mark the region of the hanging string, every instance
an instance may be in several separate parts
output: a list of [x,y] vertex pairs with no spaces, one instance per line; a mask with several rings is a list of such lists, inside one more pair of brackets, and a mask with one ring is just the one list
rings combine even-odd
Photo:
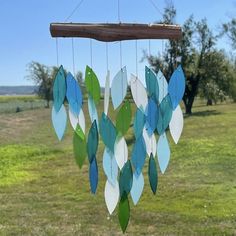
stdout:
[[135,44],[136,58],[136,76],[138,79],[138,52],[137,41],[136,39]]
[[151,40],[149,38],[148,43],[148,47],[149,51],[148,55],[150,59],[151,53]]
[[57,67],[59,67],[59,59],[58,46],[58,39],[56,36],[56,55]]
[[90,37],[90,63],[92,70],[93,68],[93,51],[92,44],[92,40]]
[[84,0],[81,0],[75,7],[69,15],[69,16],[65,18],[64,22],[67,22],[74,14],[79,8],[82,4]]
[[153,0],[149,0],[149,1],[154,8],[157,12],[159,14],[162,16],[163,16],[163,14],[157,6]]
[[118,0],[117,4],[118,4],[117,8],[118,7],[117,11],[118,9],[118,22],[120,23],[121,22],[120,13],[120,0]]
[[74,42],[73,38],[71,38],[72,42],[72,57],[73,69],[73,73],[75,77],[75,63],[74,50]]
[[122,42],[120,40],[120,67],[122,70]]
[[106,41],[106,60],[107,72],[109,69],[109,64],[108,51],[108,44]]

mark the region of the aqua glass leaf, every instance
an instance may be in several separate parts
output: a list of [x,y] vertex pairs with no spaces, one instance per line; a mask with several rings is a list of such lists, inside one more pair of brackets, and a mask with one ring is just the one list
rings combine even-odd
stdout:
[[149,159],[149,170],[148,168],[149,181],[153,194],[156,194],[157,187],[158,181],[158,176],[157,171],[156,162],[152,154],[151,155]]
[[116,119],[116,128],[118,132],[124,136],[128,130],[130,126],[132,118],[131,106],[130,105],[129,101],[127,100],[122,106],[118,112]]
[[114,151],[114,155],[117,163],[120,169],[122,169],[126,162],[127,162],[128,158],[128,149],[127,144],[123,136],[117,136],[115,143]]
[[118,211],[118,216],[120,225],[123,232],[123,233],[125,232],[129,222],[130,214],[130,208],[127,194],[125,192],[123,196],[122,194],[119,204]]
[[178,105],[176,109],[173,112],[171,120],[169,126],[170,132],[173,139],[176,144],[177,144],[179,140],[182,133],[184,120],[183,119],[183,114],[180,105]]
[[97,121],[97,125],[99,121],[98,119],[98,115],[96,107],[94,101],[91,96],[88,96],[88,106],[89,114],[91,122],[94,122],[95,119]]
[[107,148],[105,148],[103,156],[103,169],[106,175],[109,182],[114,186],[117,180],[118,174],[118,166],[115,159],[114,154]]
[[160,69],[157,74],[157,79],[159,87],[159,102],[160,104],[165,96],[166,98],[166,96],[168,93],[168,84],[166,79]]
[[135,206],[138,202],[142,194],[144,186],[144,178],[142,173],[138,176],[134,174],[133,175],[133,183],[132,188],[130,194],[131,192],[131,197],[133,201],[133,202]]
[[175,71],[173,73],[170,79],[168,87],[168,91],[170,96],[173,110],[175,110],[178,105],[182,99],[185,91],[185,78],[184,73],[180,64]]
[[85,84],[87,91],[93,100],[94,100],[95,104],[98,104],[100,100],[100,86],[99,81],[96,75],[93,70],[93,69],[88,66],[86,66],[85,79]]
[[104,112],[107,116],[108,112],[109,105],[110,91],[110,71],[107,72],[107,73],[105,85],[104,98]]
[[85,119],[84,114],[82,109],[80,109],[79,116],[73,113],[73,112],[70,107],[69,105],[69,118],[72,128],[75,130],[77,126],[78,123],[85,134]]
[[117,133],[116,129],[112,122],[109,118],[109,117],[104,114],[106,113],[102,113],[102,114],[99,125],[100,127],[100,134],[103,141],[106,147],[108,147],[111,152],[114,153],[114,147],[116,139]]
[[87,151],[90,164],[91,163],[96,155],[96,151],[97,153],[99,139],[97,126],[96,119],[92,124],[89,131],[88,135],[87,146]]
[[81,168],[87,155],[86,148],[86,138],[82,139],[80,138],[82,137],[78,136],[76,132],[74,132],[73,139],[73,145],[74,155],[77,165]]
[[64,102],[66,94],[66,83],[64,70],[62,65],[61,65],[57,73],[54,81],[53,90],[53,102],[56,113],[57,111],[58,113],[61,107]]
[[98,170],[96,157],[95,157],[90,164],[89,171],[90,187],[92,193],[95,194],[96,192],[98,181]]
[[137,77],[132,74],[131,73],[130,85],[132,96],[135,103],[137,107],[138,108],[142,110],[144,112],[146,108],[148,101],[147,94],[146,90],[141,81]]
[[158,82],[156,76],[156,75],[151,69],[146,66],[145,69],[145,78],[146,84],[148,95],[149,97],[153,98],[156,103],[158,102],[159,94],[159,87]]
[[52,108],[52,114],[51,114],[53,126],[57,136],[59,140],[62,140],[63,137],[66,129],[67,121],[67,114],[65,108],[65,107],[62,103],[62,105],[58,112],[56,112],[54,105]]
[[156,142],[155,133],[154,133],[150,136],[149,136],[147,131],[145,127],[143,130],[143,136],[145,143],[146,148],[146,152],[150,158],[151,153],[152,153],[154,157],[156,153],[156,145],[157,147]]
[[135,138],[137,139],[140,135],[142,135],[143,130],[146,120],[145,114],[144,114],[142,110],[138,109],[137,109],[135,114],[134,121],[134,126],[133,126]]
[[127,74],[126,67],[123,67],[116,75],[113,79],[111,86],[111,96],[114,109],[115,109],[121,104],[125,97],[127,92],[128,83],[127,82]]
[[132,152],[131,157],[131,161],[137,175],[138,176],[139,176],[141,172],[145,162],[146,154],[146,148],[144,140],[142,136],[139,137],[139,138],[135,140],[135,143],[134,143]]
[[117,181],[116,179],[116,181],[114,185],[113,185],[107,180],[105,185],[105,189],[104,194],[106,205],[110,215],[112,214],[115,209],[116,206],[119,200],[119,185]]
[[165,133],[161,134],[163,135],[160,135],[157,145],[157,155],[160,168],[162,175],[166,170],[169,163],[170,157],[170,150],[167,138]]
[[149,98],[147,107],[146,112],[147,116],[146,117],[146,127],[149,135],[151,136],[155,130],[157,126],[157,123],[159,115],[158,113],[157,104],[155,102],[152,98]]
[[83,102],[81,90],[78,83],[71,73],[69,72],[67,75],[66,80],[67,88],[66,95],[70,108],[73,112],[74,114],[79,115],[80,110],[82,105],[82,100]]
[[131,160],[128,160],[123,167],[120,172],[119,182],[120,196],[123,196],[124,192],[125,193],[128,195],[132,187],[133,177],[132,167],[130,161]]

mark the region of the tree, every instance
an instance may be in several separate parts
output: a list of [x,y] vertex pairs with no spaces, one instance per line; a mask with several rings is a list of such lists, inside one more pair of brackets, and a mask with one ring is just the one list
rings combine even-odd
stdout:
[[35,84],[39,86],[38,89],[38,95],[42,98],[46,100],[46,107],[49,108],[50,99],[51,101],[52,99],[52,93],[53,79],[54,79],[57,72],[57,67],[53,67],[51,68],[38,62],[32,61],[32,62],[28,64],[28,69],[29,75],[27,76],[29,80],[30,79],[33,80]]

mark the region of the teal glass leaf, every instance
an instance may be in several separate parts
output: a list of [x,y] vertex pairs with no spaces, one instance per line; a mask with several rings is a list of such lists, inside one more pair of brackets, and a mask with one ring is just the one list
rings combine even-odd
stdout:
[[66,94],[66,83],[64,70],[62,65],[61,65],[57,73],[54,81],[53,90],[53,104],[56,112],[60,112],[59,111],[61,107],[64,102]]
[[137,109],[135,114],[134,121],[134,134],[136,139],[141,135],[142,135],[143,130],[146,120],[146,119],[145,115],[143,111],[139,109]]
[[147,114],[146,119],[146,125],[147,131],[150,137],[152,135],[155,130],[157,126],[158,117],[159,117],[157,106],[157,105],[153,99],[149,97],[148,102],[146,113]]
[[98,147],[98,145],[99,139],[97,126],[96,119],[92,124],[89,131],[88,135],[87,146],[87,151],[90,164],[93,160],[95,158]]
[[103,169],[106,175],[109,182],[110,182],[114,187],[117,181],[118,173],[118,166],[116,162],[116,160],[113,153],[107,148],[105,148],[103,156]]
[[145,69],[145,76],[146,86],[148,94],[149,97],[153,98],[156,103],[158,102],[159,96],[159,87],[158,82],[156,76],[156,75],[151,69],[146,66]]
[[67,114],[64,106],[62,103],[62,105],[58,112],[56,112],[56,110],[54,106],[52,108],[52,112],[51,116],[54,129],[59,140],[62,140],[63,137],[66,129],[67,121]]
[[142,194],[144,186],[144,178],[142,173],[138,176],[137,177],[134,173],[133,176],[133,183],[132,188],[130,194],[131,192],[131,197],[133,201],[133,202],[135,206],[138,202]]
[[[98,115],[96,107],[94,101],[91,97],[92,96],[88,96],[88,106],[89,114],[91,122],[94,122],[95,119],[97,122],[97,124],[99,124]],[[98,129],[99,131],[99,126]]]
[[86,66],[85,79],[85,84],[87,91],[93,100],[94,100],[95,104],[98,104],[100,100],[100,86],[99,81],[96,75],[92,69],[88,66]]
[[67,75],[66,80],[67,88],[66,95],[70,108],[74,114],[76,114],[78,117],[82,104],[82,95],[81,90],[78,83],[71,73],[69,72]]
[[159,135],[162,135],[165,131],[165,127],[164,126],[161,110],[159,105],[158,108],[158,114],[157,127],[157,131]]
[[158,176],[157,171],[156,162],[152,154],[151,155],[149,159],[149,170],[148,168],[149,181],[153,194],[156,194],[157,187],[158,181]]
[[98,170],[96,157],[95,157],[90,164],[89,172],[90,188],[92,193],[95,194],[96,192],[97,187],[98,183]]
[[143,136],[140,136],[135,142],[133,146],[133,148],[131,156],[131,161],[133,166],[135,170],[135,175],[136,173],[138,177],[142,171],[143,166],[144,166],[146,155],[146,149],[145,142],[143,138]]
[[111,96],[114,109],[115,109],[121,104],[125,97],[127,92],[128,83],[127,82],[127,74],[126,67],[123,67],[116,75],[113,79],[111,86]]
[[130,126],[132,118],[131,106],[130,105],[129,101],[127,100],[122,106],[118,112],[116,119],[116,128],[119,133],[124,136],[128,130]]
[[101,117],[99,125],[100,127],[100,134],[103,141],[106,147],[108,147],[111,152],[114,153],[114,147],[116,139],[117,133],[116,129],[112,122],[109,118],[110,117],[106,116],[104,112],[103,112]]
[[84,134],[84,138],[82,138],[75,132],[74,131],[73,140],[73,148],[75,160],[80,169],[81,168],[84,162],[87,155],[86,148],[86,138]]
[[170,97],[173,110],[175,110],[178,105],[181,101],[183,97],[185,90],[185,78],[184,73],[180,64],[175,71],[173,73],[170,79],[168,86],[168,90]]
[[166,96],[168,93],[168,84],[166,79],[160,69],[157,74],[157,79],[159,87],[159,102],[160,104],[165,96],[166,98]]
[[125,233],[126,230],[129,222],[130,214],[130,208],[127,194],[125,192],[121,197],[118,208],[118,216],[120,225],[123,233]]
[[119,182],[120,196],[123,196],[123,194],[127,194],[128,195],[132,187],[133,177],[132,167],[130,161],[131,160],[128,160],[123,167],[120,172]]
[[168,141],[165,133],[161,134],[163,135],[160,135],[157,145],[157,155],[160,168],[160,169],[163,174],[166,170],[169,163],[170,157],[170,150]]

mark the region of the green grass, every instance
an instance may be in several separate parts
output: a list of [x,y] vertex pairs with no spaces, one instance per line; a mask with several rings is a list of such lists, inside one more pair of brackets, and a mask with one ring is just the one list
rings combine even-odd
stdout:
[[[62,142],[58,142],[51,125],[49,109],[37,109],[16,113],[0,114],[0,235],[122,235],[118,222],[117,211],[112,216],[108,215],[103,196],[105,181],[105,177],[102,170],[102,155],[104,147],[101,141],[97,157],[99,166],[99,184],[96,196],[90,195],[88,176],[88,161],[80,171],[73,160],[72,141],[72,130],[69,124],[65,138]],[[144,192],[138,205],[134,207],[130,199],[131,217],[127,231],[127,235],[236,235],[236,108],[236,104],[228,104],[206,107],[199,103],[194,109],[193,116],[185,117],[185,127],[179,144],[175,145],[168,134],[172,153],[169,167],[164,175],[159,174],[159,183],[157,196],[152,196],[147,177],[147,162],[144,168],[145,182]],[[132,127],[126,138],[132,141]],[[89,119],[87,115],[87,131],[89,126]],[[103,107],[101,103],[99,110],[100,115]],[[88,113],[85,103],[85,115]],[[112,109],[109,113],[114,115]]]

